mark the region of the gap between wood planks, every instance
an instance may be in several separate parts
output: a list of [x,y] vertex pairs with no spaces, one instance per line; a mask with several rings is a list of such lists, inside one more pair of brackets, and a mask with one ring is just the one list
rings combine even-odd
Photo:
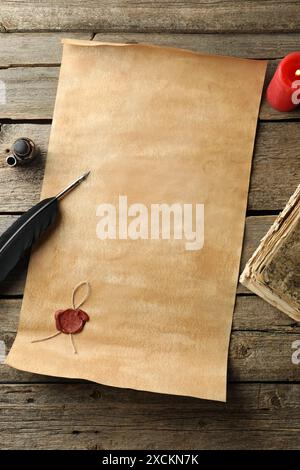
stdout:
[[29,64],[12,64],[5,66],[0,66],[0,70],[4,70],[18,68],[30,68],[49,67],[60,67],[61,64],[59,63],[46,63],[42,64],[36,63],[31,63]]
[[[57,380],[56,381],[53,375],[53,380],[49,381],[40,379],[36,382],[8,381],[6,380],[2,382],[0,378],[0,385],[16,385],[25,386],[48,385],[46,386],[54,385],[63,386],[67,384],[70,385],[93,385],[101,387],[111,387],[108,385],[102,384],[86,380],[62,378]],[[252,381],[242,380],[234,380],[228,379],[227,384],[230,385],[300,385],[300,380],[289,381],[275,380],[262,381],[256,380]],[[140,390],[131,389],[127,389],[133,391],[131,392],[144,393]],[[151,393],[155,394],[157,392],[149,392],[145,391],[145,393]],[[121,386],[118,390],[122,390]],[[192,399],[194,397],[186,397]],[[186,396],[182,396],[183,398]],[[181,395],[174,395],[177,396]]]

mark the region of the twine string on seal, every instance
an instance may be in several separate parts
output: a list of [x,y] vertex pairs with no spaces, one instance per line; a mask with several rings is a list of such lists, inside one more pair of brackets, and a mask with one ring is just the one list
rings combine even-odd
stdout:
[[62,332],[60,331],[54,334],[49,336],[42,339],[32,340],[31,343],[35,343],[39,342],[46,341],[55,337],[61,334]]
[[[90,294],[90,286],[89,282],[85,281],[79,283],[73,288],[72,297],[72,301],[71,299],[72,306],[74,310],[78,310],[86,301]],[[77,292],[80,288],[82,286],[84,286],[84,284],[87,288],[86,293],[81,302],[76,306],[75,303],[75,296]]]
[[77,351],[74,341],[73,335],[71,332],[69,335],[71,343],[71,344],[73,351],[74,354],[78,354]]
[[[74,310],[79,310],[81,306],[85,303],[90,294],[90,284],[86,281],[85,281],[78,283],[73,289],[71,302]],[[80,288],[81,287],[85,285],[87,287],[85,296],[83,298],[81,302],[76,306],[75,303],[75,298],[76,294]],[[69,335],[71,344],[74,354],[77,354],[77,350],[74,341],[73,335],[71,332]]]
[[[90,285],[88,281],[84,281],[79,283],[73,288],[71,301],[73,310],[78,311],[83,304],[85,303],[89,296],[91,291]],[[86,292],[83,298],[79,304],[77,306],[75,303],[75,298],[76,294],[78,291],[82,286],[86,286]],[[35,343],[42,342],[52,339],[59,335],[63,333],[63,331],[59,331],[54,334],[43,338],[42,339],[32,340],[31,343]],[[74,354],[77,354],[77,350],[74,342],[73,333],[68,333],[68,334],[73,351]]]

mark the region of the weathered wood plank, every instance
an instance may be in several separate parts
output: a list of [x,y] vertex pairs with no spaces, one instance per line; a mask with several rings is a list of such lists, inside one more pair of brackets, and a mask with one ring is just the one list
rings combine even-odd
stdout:
[[300,333],[300,324],[298,324],[292,319],[257,296],[245,296],[241,295],[236,298],[236,303],[234,311],[232,330],[235,331],[249,331],[280,333]]
[[0,67],[7,67],[25,65],[59,65],[61,61],[62,46],[61,42],[62,38],[67,37],[87,40],[92,38],[92,33],[37,33],[25,34],[21,33],[15,34],[10,34],[0,33]]
[[[247,262],[254,252],[259,245],[260,241],[270,228],[276,217],[277,216],[256,216],[252,217],[246,217],[244,236],[241,259],[240,266],[240,273],[242,272]],[[237,290],[237,294],[253,294],[247,288],[242,285],[243,284],[238,283]],[[8,286],[12,285],[18,277],[17,273],[11,275],[13,280]],[[16,285],[19,287],[23,286],[22,285],[21,281]],[[20,275],[22,278],[23,276],[21,273]],[[6,287],[4,283],[4,290]]]
[[92,384],[28,384],[24,385],[0,385],[0,432],[2,436],[0,447],[4,449],[154,449],[300,449],[300,409],[299,402],[300,384],[289,385],[283,384],[229,384],[228,402],[225,404],[182,397],[118,389]]
[[[54,105],[59,73],[59,67],[53,66],[49,67],[12,67],[0,69],[0,82],[5,89],[5,101],[1,103],[0,112],[0,119],[51,119],[53,114]],[[264,92],[259,116],[261,120],[279,120],[300,119],[300,108],[294,111],[285,113],[281,113],[269,107]],[[265,88],[273,74],[278,62],[276,59],[269,62]]]
[[[246,220],[245,234],[243,246],[240,271],[242,271],[246,263],[258,245],[261,239],[265,234],[275,219],[275,216],[267,216],[263,217],[248,217]],[[0,295],[23,295],[24,287],[28,261],[28,257],[27,255],[9,275],[6,280],[1,283],[0,288]],[[0,234],[4,232],[9,225],[19,216],[3,215],[0,218]],[[237,291],[239,294],[249,292],[245,287],[240,284],[239,283]]]
[[[231,339],[229,357],[229,379],[233,381],[300,381],[300,365],[292,364],[293,342],[299,340],[300,327],[291,319],[255,296],[242,296],[237,299],[234,316],[233,330]],[[7,353],[12,344],[16,333],[21,305],[21,300],[3,299],[0,302],[0,340],[4,342]],[[33,374],[18,371],[1,363],[0,368],[0,383],[17,381],[24,382],[32,382],[49,381],[48,377],[43,377]]]
[[300,127],[300,123],[295,122],[291,123],[260,123],[258,127],[252,169],[248,202],[248,209],[253,210],[279,210],[283,208],[291,195],[299,184],[299,168],[298,147],[297,143]]
[[[2,341],[2,347],[7,355],[10,349],[17,331],[21,306],[21,300],[2,300],[0,302],[0,323],[3,323],[3,330],[0,326],[0,341]],[[0,364],[0,382],[13,382],[17,381],[24,382],[41,382],[56,381],[60,379],[28,373],[24,373],[11,368],[5,365],[2,356],[2,360]]]
[[[19,295],[23,293],[26,274],[27,270],[28,260],[28,256],[24,256],[18,265],[8,276],[5,280],[0,283],[0,295]],[[0,235],[19,217],[12,215],[7,215],[3,216],[0,216]]]
[[150,1],[137,2],[132,0],[110,1],[89,0],[84,2],[80,0],[70,0],[62,2],[58,0],[42,0],[38,2],[25,0],[14,2],[7,0],[2,0],[0,14],[0,28],[1,32],[45,30],[51,31],[88,31],[101,32],[105,31],[176,32],[266,32],[295,32],[300,30],[299,14],[299,1],[283,0],[279,3],[275,1],[239,0],[227,0],[220,2],[208,0],[200,2],[175,0],[171,2],[162,0],[154,2]]
[[216,34],[181,34],[151,33],[100,33],[96,34],[93,40],[102,42],[123,43],[135,44],[139,43],[154,44],[162,46],[184,48],[198,52],[202,52],[207,54],[231,56],[254,59],[280,59],[290,52],[296,50],[299,39],[299,34],[257,34],[224,34],[220,33]]
[[52,118],[59,72],[59,67],[17,67],[15,68],[0,69],[0,82],[2,85],[2,95],[0,111],[0,119],[6,118],[13,119],[45,119]]
[[[40,192],[44,170],[47,149],[50,130],[50,126],[42,124],[37,125],[27,124],[1,125],[0,137],[0,212],[8,211],[15,212],[26,210],[39,200]],[[35,160],[26,166],[12,168],[7,166],[5,160],[14,141],[21,137],[27,137],[31,138],[39,148],[40,153]]]
[[260,332],[236,331],[232,333],[229,354],[229,379],[233,381],[260,381],[264,382],[275,381],[300,381],[300,364],[296,365],[292,363],[292,355],[293,351],[292,346],[295,342],[299,340],[299,333],[295,334]]
[[[259,123],[253,161],[253,169],[251,177],[250,190],[248,204],[248,210],[279,210],[283,208],[292,193],[299,183],[299,138],[300,122],[291,122],[289,123]],[[11,212],[27,210],[33,204],[38,201],[44,169],[45,157],[47,150],[50,129],[50,125],[26,124],[6,124],[1,126],[0,137],[0,212]],[[5,160],[8,151],[14,140],[22,136],[31,137],[41,149],[41,157],[27,167],[18,168],[11,168],[6,165]]]
[[[277,59],[296,49],[299,38],[299,34],[238,34],[176,34],[154,33],[103,33],[95,35],[94,40],[105,42],[120,43],[144,43],[183,48],[210,54],[225,55],[256,59]],[[61,55],[62,47],[61,42],[62,38],[92,39],[91,33],[57,32],[59,33],[0,33],[0,67],[44,65],[59,65],[61,61]]]

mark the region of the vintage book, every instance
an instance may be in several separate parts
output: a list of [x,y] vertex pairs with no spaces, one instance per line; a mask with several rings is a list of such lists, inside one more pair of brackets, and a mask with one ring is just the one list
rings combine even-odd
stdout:
[[300,321],[300,184],[297,189],[290,199],[285,208],[275,221],[248,262],[240,278],[240,282],[249,289],[297,321]]

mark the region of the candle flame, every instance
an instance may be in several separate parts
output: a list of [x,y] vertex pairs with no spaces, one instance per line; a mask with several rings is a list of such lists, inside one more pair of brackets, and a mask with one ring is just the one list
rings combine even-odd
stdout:
[[296,77],[297,76],[300,76],[300,69],[297,69],[295,72]]

